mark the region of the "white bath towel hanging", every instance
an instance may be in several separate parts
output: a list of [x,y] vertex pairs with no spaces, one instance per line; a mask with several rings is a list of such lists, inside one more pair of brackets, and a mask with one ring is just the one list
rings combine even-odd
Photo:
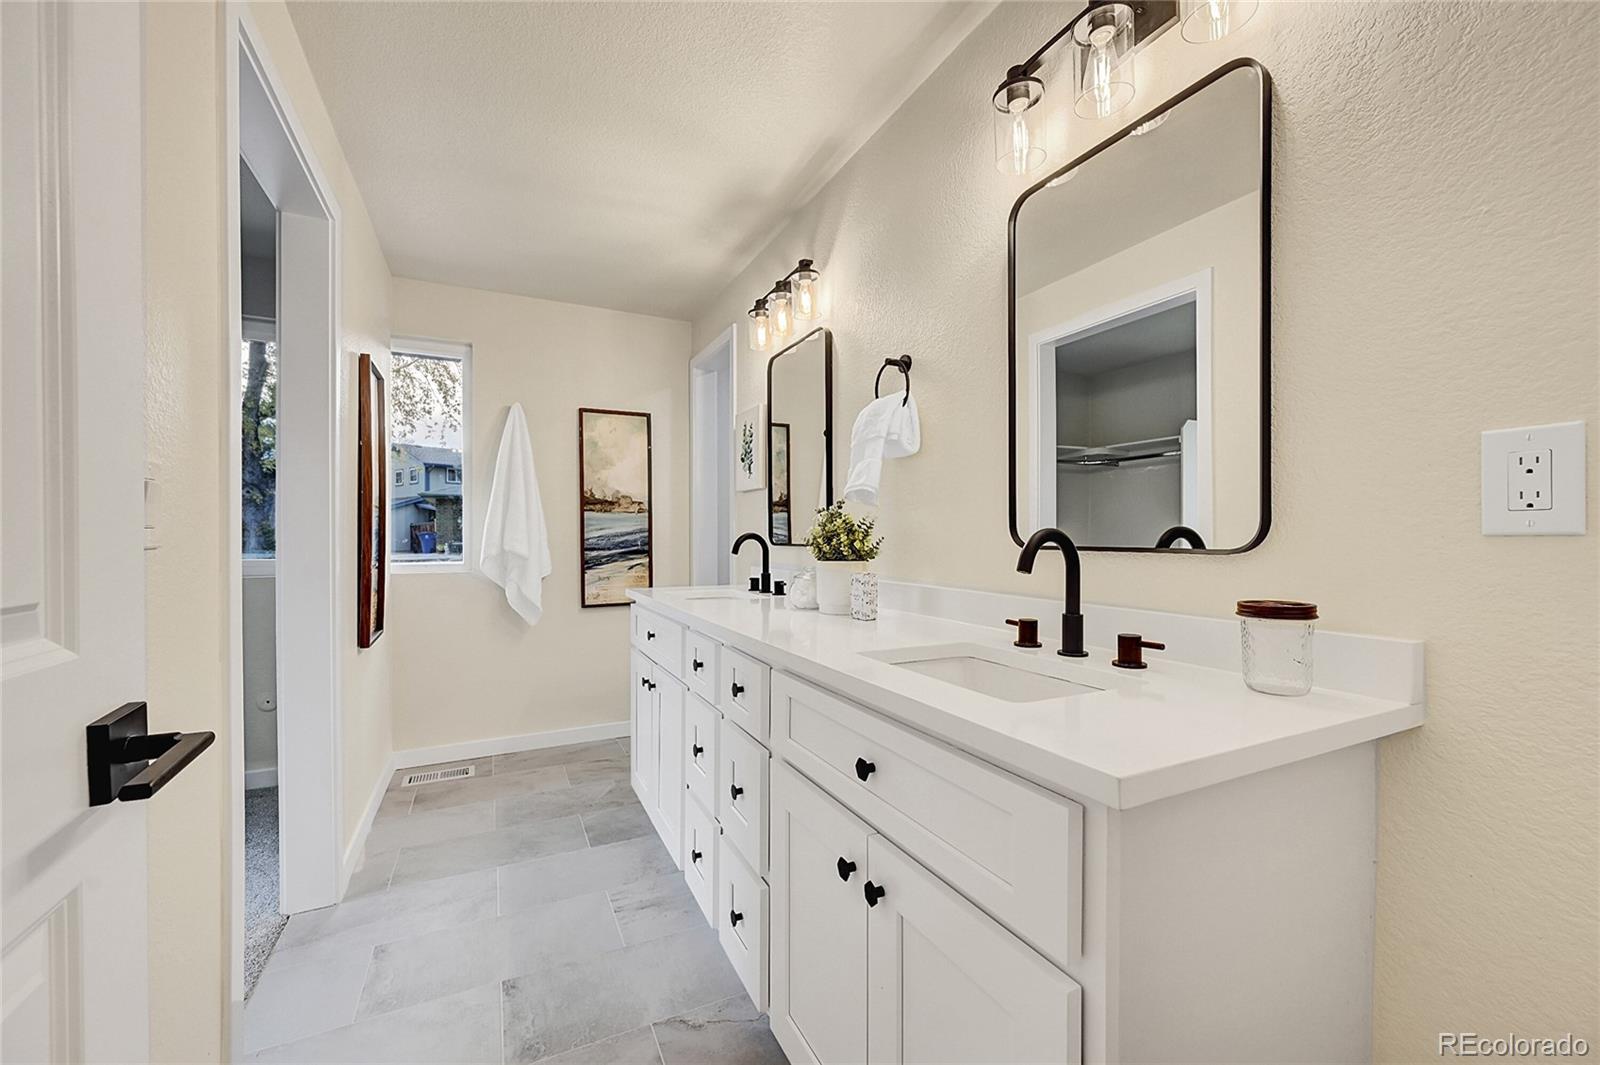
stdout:
[[920,449],[920,418],[915,398],[906,393],[896,393],[873,400],[858,415],[852,430],[849,466],[844,496],[847,500],[876,505],[884,460],[911,456]]
[[500,442],[488,504],[480,562],[483,573],[504,588],[507,603],[531,626],[542,617],[542,581],[553,571],[548,537],[526,420],[520,402],[510,407]]

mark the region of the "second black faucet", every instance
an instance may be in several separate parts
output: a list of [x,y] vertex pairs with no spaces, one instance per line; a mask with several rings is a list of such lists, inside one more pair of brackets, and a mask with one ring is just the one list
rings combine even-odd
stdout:
[[741,535],[733,542],[731,553],[737,557],[742,546],[746,543],[753,540],[760,545],[762,554],[762,568],[758,587],[753,586],[750,590],[765,593],[771,593],[772,587],[770,569],[770,547],[766,539],[757,532],[748,532]]
[[1081,581],[1079,553],[1074,543],[1066,533],[1056,528],[1047,528],[1034,533],[1023,548],[1017,566],[1019,572],[1032,573],[1036,557],[1041,549],[1049,545],[1058,546],[1064,559],[1066,568],[1064,607],[1062,618],[1062,644],[1057,654],[1068,657],[1088,657],[1083,645],[1083,618],[1081,612]]

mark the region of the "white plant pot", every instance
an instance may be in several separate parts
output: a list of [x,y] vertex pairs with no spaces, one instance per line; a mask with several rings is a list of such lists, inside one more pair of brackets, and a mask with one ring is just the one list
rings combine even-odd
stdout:
[[824,614],[847,615],[851,614],[851,575],[868,571],[868,563],[859,561],[816,561],[815,566],[816,599],[819,611]]

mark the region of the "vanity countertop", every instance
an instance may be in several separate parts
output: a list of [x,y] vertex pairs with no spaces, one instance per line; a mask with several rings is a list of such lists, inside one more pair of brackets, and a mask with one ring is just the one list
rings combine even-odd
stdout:
[[[912,613],[883,610],[875,623],[788,608],[786,599],[769,597],[708,598],[715,588],[629,590],[636,602],[714,638],[1053,790],[1065,791],[1114,808],[1125,809],[1372,740],[1421,725],[1423,705],[1317,688],[1306,696],[1287,698],[1256,693],[1245,686],[1239,672],[1165,660],[1156,652],[1143,672],[1113,668],[1111,649],[1091,646],[1088,659],[1075,660],[1056,657],[1048,639],[1042,650],[1020,651],[1012,646],[1013,631]],[[1030,702],[1011,702],[930,677],[868,655],[904,648],[970,643],[1043,658],[1047,668],[1103,690]]]

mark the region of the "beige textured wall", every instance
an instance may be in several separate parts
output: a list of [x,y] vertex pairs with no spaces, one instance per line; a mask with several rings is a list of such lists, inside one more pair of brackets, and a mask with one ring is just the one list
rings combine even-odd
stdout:
[[[1596,538],[1492,539],[1479,535],[1478,431],[1584,417],[1594,457],[1600,329],[1600,145],[1593,116],[1600,101],[1600,5],[1582,3],[1268,3],[1242,32],[1214,46],[1190,46],[1171,32],[1141,54],[1138,110],[1153,105],[1235,55],[1257,56],[1274,76],[1274,528],[1263,548],[1235,558],[1088,556],[1083,579],[1088,600],[1220,615],[1246,595],[1316,599],[1328,627],[1427,640],[1429,723],[1382,746],[1375,1049],[1383,1061],[1433,1058],[1440,1029],[1597,1036],[1597,649],[1600,560]],[[804,254],[818,258],[838,339],[840,410],[854,413],[870,395],[874,367],[884,354],[911,352],[925,435],[921,455],[890,466],[885,481],[883,572],[900,578],[1051,594],[1055,578],[1018,576],[1006,526],[1005,217],[1023,183],[998,177],[990,161],[989,95],[1005,70],[1061,25],[1068,5],[1003,4],[695,320],[694,350],[742,317],[751,301]],[[741,353],[741,404],[757,393],[761,360]],[[738,528],[756,528],[760,505],[756,493],[739,497]],[[1116,126],[1074,128],[1074,153]]]
[[543,586],[544,618],[531,628],[505,603],[503,591],[477,572],[409,573],[395,566],[390,583],[386,642],[392,655],[395,747],[403,749],[623,721],[627,716],[627,609],[620,607],[583,609],[579,604],[577,409],[581,406],[647,411],[652,415],[655,583],[680,585],[689,581],[688,436],[687,432],[689,324],[685,322],[396,278],[391,287],[394,334],[467,342],[473,346],[467,483],[471,512],[467,554],[475,568],[493,468],[507,409],[520,401],[527,417],[549,535],[554,570]]
[[[216,753],[200,759],[150,810],[151,1049],[153,1061],[219,1061],[227,1056],[229,913],[231,795],[226,756],[236,724],[228,714],[226,617],[229,558],[239,547],[218,488],[224,481],[226,450],[239,444],[228,434],[224,312],[226,179],[224,70],[222,10],[214,3],[147,4],[145,29],[147,370],[145,395],[149,458],[159,466],[163,488],[161,549],[147,555],[148,691],[164,726],[217,731]],[[388,269],[284,7],[273,0],[249,5],[251,16],[342,211],[342,360],[340,498],[354,500],[356,459],[352,395],[356,355],[363,350],[387,357]],[[352,836],[389,754],[387,646],[359,654],[349,640],[342,667],[345,822]],[[350,577],[353,631],[354,526],[340,542],[350,546],[343,564]],[[354,503],[342,515],[353,523]]]

